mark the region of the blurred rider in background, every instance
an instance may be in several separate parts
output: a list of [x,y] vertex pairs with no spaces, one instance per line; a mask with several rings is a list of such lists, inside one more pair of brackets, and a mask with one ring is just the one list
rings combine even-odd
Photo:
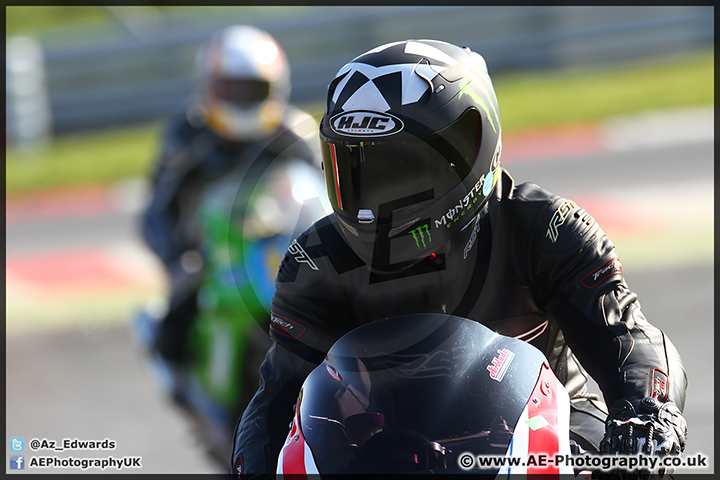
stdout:
[[184,345],[188,329],[197,312],[197,294],[205,263],[202,252],[197,210],[202,193],[231,170],[261,159],[270,159],[282,153],[292,155],[319,166],[316,123],[309,115],[289,105],[290,89],[290,73],[286,56],[277,41],[267,33],[252,26],[238,25],[221,30],[202,46],[197,55],[196,67],[199,78],[197,92],[189,107],[169,121],[163,136],[161,151],[152,176],[152,197],[142,217],[142,234],[146,243],[164,264],[169,280],[169,296],[166,315],[159,324],[153,347],[165,360],[180,365],[189,358]]

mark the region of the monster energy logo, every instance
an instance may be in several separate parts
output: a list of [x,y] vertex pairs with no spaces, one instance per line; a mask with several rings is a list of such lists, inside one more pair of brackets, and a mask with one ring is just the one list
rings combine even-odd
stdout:
[[[425,238],[426,233],[428,238],[428,243],[431,243],[432,241],[429,230],[428,223],[415,229],[410,231],[410,232],[415,240],[418,248],[422,248],[426,247]],[[422,247],[420,246],[420,242],[422,242]],[[422,232],[424,228],[424,233]]]

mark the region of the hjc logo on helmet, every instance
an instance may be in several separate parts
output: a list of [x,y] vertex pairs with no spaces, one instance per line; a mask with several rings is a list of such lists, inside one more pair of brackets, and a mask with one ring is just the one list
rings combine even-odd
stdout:
[[349,136],[384,136],[393,134],[402,130],[404,126],[403,122],[398,118],[393,115],[369,111],[360,111],[341,112],[330,119],[330,125],[332,130],[339,134]]

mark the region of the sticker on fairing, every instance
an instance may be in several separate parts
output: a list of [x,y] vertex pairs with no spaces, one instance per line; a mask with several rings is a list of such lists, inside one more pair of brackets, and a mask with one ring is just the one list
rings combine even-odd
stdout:
[[513,352],[507,349],[497,350],[498,356],[493,358],[491,364],[487,366],[487,369],[490,373],[490,377],[494,380],[501,382],[507,371],[515,355]]
[[549,478],[560,478],[574,473],[572,467],[565,462],[561,463],[550,462],[549,459],[565,458],[571,454],[569,439],[570,400],[567,392],[547,365],[543,365],[535,388],[514,428],[512,439],[505,456],[521,459],[517,464],[507,463],[500,470],[496,478],[513,478],[517,475],[531,477],[537,475],[549,475]]

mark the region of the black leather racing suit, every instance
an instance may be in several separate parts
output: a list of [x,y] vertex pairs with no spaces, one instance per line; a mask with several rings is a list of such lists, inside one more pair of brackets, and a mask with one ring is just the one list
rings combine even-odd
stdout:
[[[184,353],[184,339],[187,328],[197,312],[197,290],[203,274],[201,248],[202,239],[197,214],[199,203],[205,189],[233,171],[255,165],[260,167],[280,156],[300,158],[320,168],[320,156],[316,122],[308,114],[289,106],[282,122],[275,131],[262,138],[244,142],[230,142],[218,136],[204,121],[194,109],[185,110],[168,121],[164,135],[160,156],[155,166],[151,181],[152,195],[149,203],[141,218],[141,232],[146,243],[165,266],[170,282],[170,295],[168,312],[159,329],[155,347],[169,360],[182,360]],[[199,268],[189,268],[182,256],[191,251],[199,261]]]
[[395,315],[422,312],[449,313],[480,321],[497,332],[526,340],[544,352],[558,378],[565,384],[572,400],[571,424],[572,438],[584,448],[596,450],[603,434],[606,410],[601,401],[592,398],[586,388],[586,370],[601,387],[606,403],[625,398],[633,401],[650,395],[684,406],[686,377],[679,355],[666,336],[643,317],[636,294],[628,289],[614,246],[591,216],[571,201],[552,194],[533,184],[516,185],[504,169],[495,192],[477,217],[442,252],[397,275],[385,275],[371,272],[346,244],[334,215],[323,218],[299,237],[284,258],[279,271],[272,308],[271,335],[275,341],[261,367],[262,384],[237,426],[233,458],[235,474],[274,473],[277,455],[285,438],[299,386],[309,370],[321,361],[334,340],[360,324]]

